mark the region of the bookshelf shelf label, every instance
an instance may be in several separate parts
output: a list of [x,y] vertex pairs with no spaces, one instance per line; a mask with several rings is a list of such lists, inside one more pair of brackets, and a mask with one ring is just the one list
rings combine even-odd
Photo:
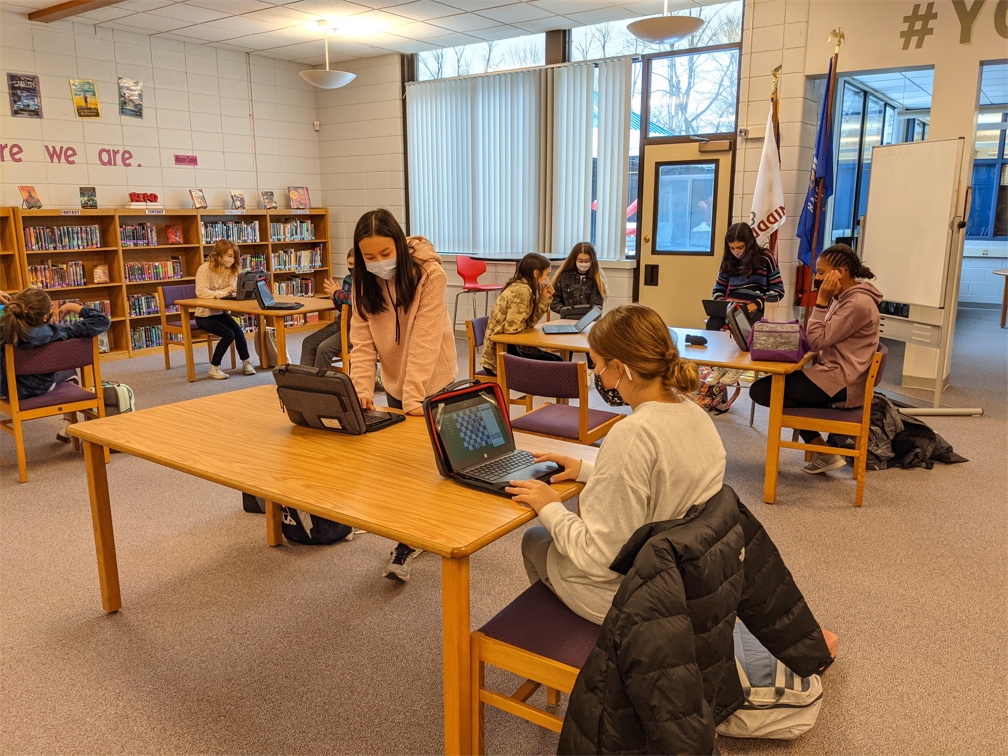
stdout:
[[81,214],[80,210],[60,210],[60,216],[78,216]]
[[227,209],[224,211],[225,215],[244,215],[246,211],[243,209]]
[[309,209],[291,209],[289,212],[292,214],[309,214]]
[[161,208],[162,209],[156,209],[148,208],[144,211],[146,215],[165,215],[165,209]]

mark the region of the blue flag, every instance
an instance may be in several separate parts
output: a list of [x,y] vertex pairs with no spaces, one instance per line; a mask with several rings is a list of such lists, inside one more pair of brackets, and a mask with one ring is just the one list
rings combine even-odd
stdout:
[[[833,71],[833,64],[831,59],[826,84],[825,93],[818,124],[816,142],[807,196],[797,226],[797,236],[800,240],[798,255],[798,260],[808,266],[811,265],[812,251],[821,247],[825,224],[826,199],[832,195],[834,190],[832,132],[832,123],[828,116],[829,93],[832,87]],[[823,181],[822,193],[818,208],[816,184],[820,177]],[[813,241],[816,213],[820,214],[818,238]]]

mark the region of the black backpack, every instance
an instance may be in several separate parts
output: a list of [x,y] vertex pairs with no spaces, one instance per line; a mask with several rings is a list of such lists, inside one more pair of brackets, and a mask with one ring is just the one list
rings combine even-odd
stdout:
[[[350,539],[353,533],[353,528],[303,511],[288,507],[282,507],[282,531],[285,538],[291,542],[308,545],[327,545]],[[252,513],[265,513],[265,499],[243,492],[243,510]]]

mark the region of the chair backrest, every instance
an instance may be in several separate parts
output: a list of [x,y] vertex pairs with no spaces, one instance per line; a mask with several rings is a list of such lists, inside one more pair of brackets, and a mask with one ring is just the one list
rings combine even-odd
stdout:
[[464,286],[477,285],[479,276],[486,272],[487,268],[486,262],[481,260],[475,260],[469,257],[460,255],[456,257],[456,265],[459,276],[462,277]]
[[489,319],[488,316],[480,316],[469,321],[472,325],[472,330],[474,338],[474,345],[476,349],[480,349],[485,344],[485,336]]
[[59,341],[55,341],[39,347],[14,347],[6,344],[7,359],[12,360],[15,375],[46,374],[92,366],[94,364],[95,344],[96,337],[83,337]]
[[162,294],[163,301],[161,304],[165,312],[165,308],[173,306],[177,300],[196,298],[196,288],[195,283],[190,284],[167,286],[158,287]]
[[532,396],[564,398],[579,398],[580,392],[578,362],[536,360],[505,354],[503,359],[507,389]]
[[888,356],[888,349],[886,345],[880,341],[878,345],[877,351],[881,356],[879,366],[876,375],[872,384],[873,389],[878,386],[882,379],[886,365]]
[[882,372],[881,367],[887,353],[882,351],[885,345],[880,345],[880,349],[874,356],[866,378],[865,393],[863,404],[866,423],[870,413],[875,387],[878,382]]

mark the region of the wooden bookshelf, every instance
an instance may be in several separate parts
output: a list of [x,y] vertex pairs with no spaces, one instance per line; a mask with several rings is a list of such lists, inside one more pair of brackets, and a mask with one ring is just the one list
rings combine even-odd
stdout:
[[21,259],[17,239],[15,210],[11,208],[0,208],[0,290],[10,294],[19,291],[24,288],[24,283]]
[[[324,279],[332,276],[332,265],[328,209],[323,208],[296,212],[289,210],[269,210],[268,215],[270,248],[269,269],[274,292],[280,294],[278,285],[293,279],[311,279],[314,296],[324,296],[323,283]],[[299,269],[291,269],[280,265],[280,256],[284,253],[310,252],[315,249],[320,249],[319,264]],[[313,230],[312,238],[288,238],[286,233],[274,234],[274,224],[299,223],[311,223]],[[335,316],[330,313],[323,313],[322,321],[329,321]]]

